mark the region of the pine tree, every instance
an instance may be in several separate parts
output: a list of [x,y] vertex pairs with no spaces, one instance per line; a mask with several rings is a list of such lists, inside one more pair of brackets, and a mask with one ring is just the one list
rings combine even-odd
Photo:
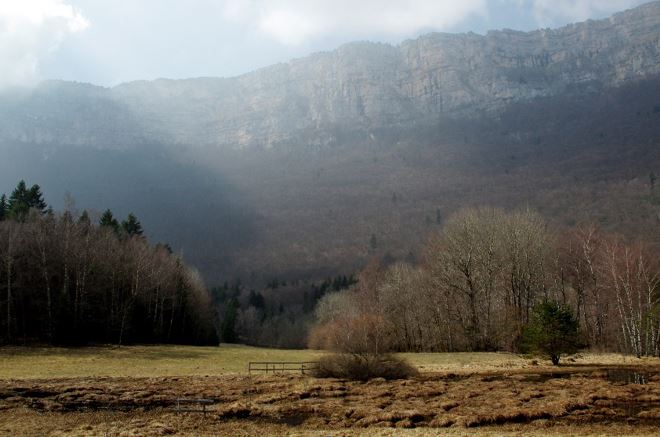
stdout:
[[0,196],[0,221],[1,221],[5,220],[7,215],[8,209],[7,199],[5,194],[2,194],[2,196]]
[[142,236],[143,232],[142,226],[135,215],[133,213],[129,213],[127,219],[123,221],[121,226],[123,230],[129,237],[138,236]]
[[258,309],[264,309],[265,307],[265,301],[263,295],[260,293],[255,292],[255,290],[251,290],[249,296],[248,300],[248,304]]
[[236,298],[232,298],[228,304],[220,327],[220,331],[221,341],[225,343],[233,343],[237,342],[238,338],[236,331],[236,322],[238,314],[239,304]]
[[378,246],[378,243],[377,238],[375,234],[372,234],[369,241],[370,251],[372,252],[376,250]]
[[19,221],[24,221],[29,213],[30,209],[36,209],[40,214],[45,214],[47,210],[47,206],[43,198],[39,185],[34,185],[28,189],[24,180],[21,180],[11,194],[7,203],[7,213],[5,215]]
[[310,293],[306,291],[304,291],[303,296],[303,312],[307,314],[307,313],[311,313],[314,310],[315,302],[313,294],[310,297]]
[[24,180],[20,180],[16,187],[12,192],[9,198],[8,204],[9,216],[16,219],[19,219],[26,214],[29,208],[27,202],[28,192],[26,184]]
[[47,205],[43,198],[43,194],[42,194],[40,186],[35,184],[28,190],[28,202],[29,208],[33,208],[37,210],[41,213],[45,213],[47,209]]
[[534,307],[532,319],[523,331],[523,349],[551,357],[552,364],[558,366],[561,354],[574,353],[583,347],[578,330],[578,323],[569,307],[550,301],[544,301]]
[[112,229],[115,233],[119,233],[119,223],[114,217],[110,209],[107,209],[102,215],[98,224],[102,227],[106,227]]
[[91,221],[88,213],[87,210],[83,210],[82,214],[81,215],[78,220],[78,223],[85,226],[85,227],[89,227],[91,225]]

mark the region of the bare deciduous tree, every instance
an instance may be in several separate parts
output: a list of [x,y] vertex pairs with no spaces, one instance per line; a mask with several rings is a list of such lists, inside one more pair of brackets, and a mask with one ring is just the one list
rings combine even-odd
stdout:
[[652,257],[641,244],[627,245],[617,240],[613,240],[606,247],[606,259],[604,267],[608,280],[607,285],[611,290],[616,299],[616,305],[624,346],[638,357],[645,355],[658,355],[659,351],[660,323],[657,312],[660,304],[660,273],[657,257]]

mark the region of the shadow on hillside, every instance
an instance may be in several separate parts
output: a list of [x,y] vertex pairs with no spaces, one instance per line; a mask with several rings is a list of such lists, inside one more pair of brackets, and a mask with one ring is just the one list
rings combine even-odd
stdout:
[[242,194],[220,172],[213,172],[193,162],[185,163],[172,157],[165,145],[143,146],[129,150],[104,150],[63,145],[50,147],[36,145],[14,144],[0,147],[4,158],[0,162],[0,192],[9,192],[18,180],[24,179],[30,183],[37,183],[42,187],[47,202],[60,210],[66,193],[70,193],[76,201],[77,208],[101,212],[108,208],[120,219],[132,211],[141,221],[150,243],[169,243],[175,252],[181,252],[185,260],[200,270],[211,286],[221,279],[214,276],[218,270],[230,271],[233,253],[254,243],[259,237],[255,223],[255,211]]

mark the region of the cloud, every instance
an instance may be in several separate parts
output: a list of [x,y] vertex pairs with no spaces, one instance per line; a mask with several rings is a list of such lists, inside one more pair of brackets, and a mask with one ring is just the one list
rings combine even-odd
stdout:
[[521,3],[531,3],[533,14],[538,24],[544,27],[556,25],[557,22],[563,22],[567,21],[576,22],[583,21],[598,16],[607,15],[633,7],[643,2],[639,0],[517,0]]
[[471,16],[487,12],[487,0],[410,0],[406,2],[391,0],[226,0],[224,10],[225,18],[254,27],[264,34],[283,44],[296,45],[325,36],[341,34],[354,38],[382,35],[403,36],[427,29],[442,30],[449,29]]
[[29,85],[35,83],[39,78],[39,65],[41,60],[57,50],[64,38],[68,35],[83,31],[89,26],[89,21],[83,16],[81,12],[63,0],[3,0],[0,5],[0,87],[19,85]]

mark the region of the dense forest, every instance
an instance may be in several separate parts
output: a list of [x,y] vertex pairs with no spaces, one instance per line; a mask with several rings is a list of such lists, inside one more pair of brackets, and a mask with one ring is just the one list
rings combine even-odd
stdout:
[[29,186],[22,180],[9,196],[3,195],[0,199],[0,343],[86,344],[91,343],[170,343],[217,344],[214,310],[208,293],[198,273],[189,267],[165,244],[150,245],[144,236],[140,221],[131,213],[121,224],[108,209],[95,224],[87,210],[78,214],[72,206],[59,213],[48,207],[38,185]]
[[70,206],[60,213],[47,206],[39,186],[20,182],[9,196],[0,196],[0,343],[88,344],[93,343],[172,343],[217,344],[218,340],[274,347],[311,347],[333,349],[338,344],[361,339],[383,351],[520,351],[522,335],[536,306],[541,302],[555,301],[574,312],[582,342],[593,349],[626,352],[639,356],[660,354],[660,257],[654,247],[603,231],[598,225],[591,224],[559,229],[550,227],[540,215],[530,210],[509,211],[493,208],[464,209],[451,216],[429,236],[423,253],[407,263],[375,258],[355,277],[342,275],[320,281],[274,278],[260,290],[235,282],[206,290],[200,275],[164,244],[151,245],[144,236],[141,223],[132,213],[120,223],[108,209],[94,220],[86,210],[79,214]]
[[211,292],[220,318],[219,330],[221,341],[229,343],[241,343],[261,346],[285,348],[302,348],[306,346],[308,333],[315,320],[315,309],[318,302],[326,295],[345,290],[354,285],[357,281],[353,276],[338,275],[333,278],[327,278],[319,282],[312,282],[296,279],[290,280],[275,278],[269,281],[261,291],[249,288],[239,282],[231,284],[225,283],[221,286],[213,288]]
[[545,302],[556,302],[574,313],[583,344],[595,350],[632,353],[637,356],[660,355],[660,257],[657,251],[640,242],[629,241],[602,231],[597,225],[585,225],[562,231],[550,229],[541,216],[528,210],[508,212],[500,209],[482,208],[464,210],[457,213],[429,238],[422,261],[419,265],[398,263],[387,266],[374,259],[361,273],[357,284],[345,291],[325,295],[316,307],[317,322],[310,336],[310,345],[317,348],[345,350],[347,344],[363,343],[365,349],[377,352],[406,351],[520,351],[522,335],[536,306]]

